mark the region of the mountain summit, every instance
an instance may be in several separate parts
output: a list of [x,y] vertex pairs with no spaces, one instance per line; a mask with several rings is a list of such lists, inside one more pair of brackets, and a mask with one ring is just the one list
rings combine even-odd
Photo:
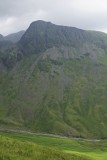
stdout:
[[32,23],[21,38],[16,44],[10,43],[5,48],[4,42],[0,42],[0,112],[0,127],[5,128],[12,128],[32,130],[36,132],[51,133],[69,136],[74,136],[92,138],[107,138],[107,98],[106,99],[107,91],[107,34],[101,32],[91,31],[87,31],[71,27],[56,25],[49,22],[37,21]]
[[95,44],[96,45],[101,46],[105,45],[106,34],[100,32],[96,32],[93,34],[94,33],[90,31],[86,31],[72,27],[68,27],[64,26],[56,25],[49,22],[41,21],[32,22],[30,26],[24,35],[21,39],[19,43],[22,49],[22,50],[25,54],[30,53],[37,53],[43,51],[44,51],[49,48],[51,48],[54,46],[58,47],[63,45],[66,46],[78,47],[82,45],[82,44],[86,42]]

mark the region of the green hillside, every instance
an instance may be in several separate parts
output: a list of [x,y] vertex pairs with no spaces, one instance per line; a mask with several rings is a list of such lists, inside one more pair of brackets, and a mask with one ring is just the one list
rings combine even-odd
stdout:
[[45,160],[46,158],[50,160],[52,159],[59,160],[63,160],[61,159],[68,160],[106,160],[107,154],[107,140],[97,141],[76,140],[75,140],[67,138],[62,138],[45,136],[35,135],[23,134],[8,132],[0,132],[0,148],[2,148],[0,151],[0,158],[4,160],[8,158],[8,159],[12,160],[12,159],[16,158],[19,160],[23,158],[24,159],[30,159]]
[[[5,50],[0,52],[0,128],[13,128],[25,130],[31,130],[35,132],[50,133],[61,135],[94,138],[107,138],[107,97],[106,99],[107,91],[107,36],[105,33],[85,31],[74,28],[57,26],[44,22],[34,22],[26,32],[18,44]],[[45,47],[44,46],[44,41],[46,42]],[[37,50],[39,46],[40,50]]]
[[86,157],[88,156],[72,154],[66,153],[53,149],[46,147],[45,147],[31,143],[27,142],[23,142],[9,138],[8,138],[1,136],[0,137],[0,159],[3,160],[8,160],[6,159],[12,160],[16,159],[17,160],[35,160],[33,159],[42,160],[88,160],[90,159]]

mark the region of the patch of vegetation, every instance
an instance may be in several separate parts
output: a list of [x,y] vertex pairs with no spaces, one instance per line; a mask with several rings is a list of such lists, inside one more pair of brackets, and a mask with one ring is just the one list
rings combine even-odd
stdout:
[[40,71],[49,72],[51,65],[49,62],[50,61],[43,60],[38,63],[38,67]]
[[55,65],[63,65],[63,62],[60,60],[51,60],[51,62]]
[[22,142],[18,140],[13,139],[1,136],[0,137],[0,160],[5,160],[9,159],[10,160],[36,160],[34,159],[39,160],[88,160],[90,159],[85,156],[72,153],[72,154],[62,152],[58,150],[53,149],[48,147],[46,147],[32,143],[28,142]]
[[[62,138],[45,136],[35,135],[23,134],[8,132],[0,132],[0,136],[1,134],[0,141],[1,142],[1,137],[4,139],[8,146],[8,151],[10,147],[10,153],[12,148],[13,150],[13,154],[17,147],[17,150],[22,150],[23,153],[24,147],[26,144],[27,150],[25,153],[26,156],[28,150],[29,152],[30,150],[28,146],[30,145],[31,150],[33,147],[34,149],[32,155],[32,157],[34,153],[36,156],[36,151],[41,153],[40,155],[44,154],[42,152],[45,147],[45,154],[47,154],[47,152],[51,151],[57,152],[57,155],[64,155],[64,153],[68,153],[71,154],[71,158],[69,154],[69,158],[76,160],[79,158],[79,160],[85,159],[90,160],[106,160],[107,154],[107,140],[95,141],[76,140],[71,139],[67,138]],[[23,145],[18,149],[19,146],[16,145],[16,139],[18,140],[17,142]],[[11,143],[8,144],[8,141],[11,142],[8,140],[12,140],[15,144]],[[57,160],[60,157],[55,157],[56,159],[54,160]],[[48,155],[51,159],[50,155],[51,154]],[[3,146],[6,148],[6,145]],[[51,155],[54,157],[54,154]],[[65,157],[65,160],[66,160],[67,157]],[[13,147],[11,146],[12,144],[13,146]],[[38,148],[35,147],[37,146]],[[28,143],[29,141],[30,143]],[[1,145],[2,143],[0,143]],[[31,145],[32,144],[34,145]],[[5,156],[5,153],[4,154]],[[64,156],[63,157],[64,159]]]

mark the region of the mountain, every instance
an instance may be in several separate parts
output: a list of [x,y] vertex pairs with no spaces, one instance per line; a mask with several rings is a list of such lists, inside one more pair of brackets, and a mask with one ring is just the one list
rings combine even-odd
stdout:
[[25,54],[34,53],[36,52],[37,53],[44,51],[49,48],[51,48],[55,46],[58,47],[63,45],[65,46],[78,48],[86,42],[95,44],[97,46],[101,47],[101,48],[106,46],[107,42],[106,41],[107,35],[103,33],[99,32],[94,32],[86,31],[72,27],[61,26],[52,24],[53,23],[41,21],[39,20],[40,21],[33,22],[28,29],[24,35],[19,42],[20,46],[21,46],[22,50]]
[[13,33],[6,36],[4,36],[0,34],[0,44],[2,40],[3,43],[5,41],[11,43],[16,43],[21,39],[25,32],[26,31],[18,31],[20,32]]
[[69,136],[85,137],[90,138],[107,138],[107,97],[106,99],[107,91],[107,34],[95,31],[87,31],[76,28],[56,25],[49,22],[37,21],[32,23],[19,41],[9,47],[4,51],[0,51],[0,128],[8,128],[25,129],[37,132],[51,133]]
[[16,65],[17,60],[21,59],[21,57],[22,55],[17,46],[17,43],[21,38],[25,32],[26,31],[21,31],[19,32],[10,34],[6,36],[4,36],[0,35],[0,59],[1,59],[3,64],[8,68],[14,67],[13,66],[15,63]]
[[24,31],[18,31],[20,32],[10,34],[4,37],[4,40],[14,42],[12,43],[17,43],[21,38],[24,34],[26,32]]
[[3,38],[3,35],[0,34],[0,42]]
[[1,40],[0,43],[0,51],[3,52],[8,49],[9,49],[9,46],[10,48],[13,44],[13,43],[9,41]]

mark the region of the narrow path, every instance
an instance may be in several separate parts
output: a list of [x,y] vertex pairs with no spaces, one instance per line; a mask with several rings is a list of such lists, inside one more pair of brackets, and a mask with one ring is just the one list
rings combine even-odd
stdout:
[[93,142],[98,142],[102,140],[100,139],[87,139],[83,138],[71,137],[63,136],[54,134],[42,133],[36,133],[28,131],[19,130],[7,129],[0,129],[0,131],[5,132],[19,133],[24,134],[33,135],[37,136],[35,135],[40,136],[46,136],[60,138],[65,138],[69,139],[78,140],[79,142],[79,140]]

